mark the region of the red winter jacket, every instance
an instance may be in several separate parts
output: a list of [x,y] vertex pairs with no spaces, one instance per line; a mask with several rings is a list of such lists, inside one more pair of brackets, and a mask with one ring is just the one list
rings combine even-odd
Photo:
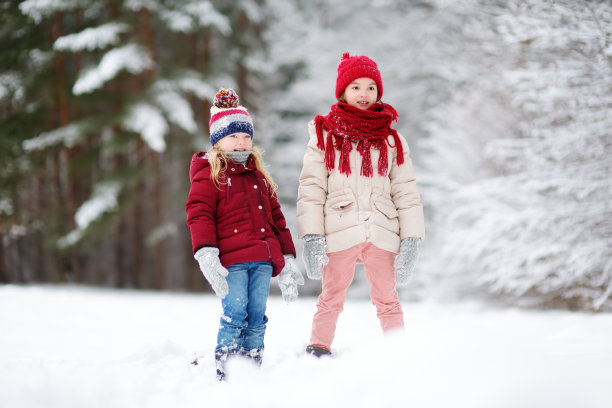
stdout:
[[187,222],[191,233],[193,253],[202,247],[211,246],[219,248],[221,264],[226,267],[233,264],[245,262],[267,261],[273,264],[273,276],[278,276],[284,265],[284,254],[296,255],[292,238],[276,196],[268,185],[262,173],[256,169],[253,158],[249,157],[246,167],[229,159],[226,173],[219,176],[222,183],[219,190],[210,179],[211,170],[207,154],[200,152],[193,156],[190,168],[191,186],[186,204]]

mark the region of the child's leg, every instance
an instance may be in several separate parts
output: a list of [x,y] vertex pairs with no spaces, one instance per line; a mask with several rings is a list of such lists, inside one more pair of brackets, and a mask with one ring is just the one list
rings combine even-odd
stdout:
[[220,320],[220,324],[215,352],[216,370],[218,380],[225,380],[225,365],[229,356],[236,354],[242,349],[244,341],[243,336],[244,329],[247,325],[246,319],[247,315],[248,289],[248,268],[245,263],[231,265],[227,268],[229,272],[227,279],[229,292],[222,300],[223,314]]
[[255,361],[260,362],[261,358],[260,353],[264,347],[264,338],[268,319],[265,314],[267,301],[270,289],[270,283],[273,271],[272,263],[266,262],[255,262],[250,263],[248,289],[247,322],[247,326],[244,330],[244,348],[249,356],[251,356]]
[[342,310],[345,301],[347,288],[350,286],[354,276],[356,259],[359,255],[361,246],[359,245],[346,250],[330,253],[328,253],[329,263],[323,268],[322,285],[322,292],[318,298],[317,311],[314,316],[313,320],[310,344],[314,345],[330,350],[334,336],[338,317]]
[[222,299],[223,314],[220,320],[220,324],[217,341],[216,351],[227,353],[231,353],[236,352],[243,347],[243,331],[247,324],[246,320],[247,316],[248,292],[248,268],[246,263],[241,263],[232,265],[227,268],[229,272],[227,280],[229,291],[226,297]]
[[396,254],[376,247],[371,244],[367,244],[362,253],[362,260],[364,264],[365,273],[370,285],[370,297],[377,310],[377,314],[383,331],[404,327],[403,314],[397,291],[395,287],[396,281],[394,262]]

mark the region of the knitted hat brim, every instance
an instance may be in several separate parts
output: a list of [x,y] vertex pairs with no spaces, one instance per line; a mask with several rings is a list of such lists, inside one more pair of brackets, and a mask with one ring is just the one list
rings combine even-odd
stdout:
[[[252,123],[243,121],[229,121],[228,119],[226,126],[216,127],[215,125],[216,130],[211,129],[210,140],[212,145],[216,144],[218,141],[227,136],[236,133],[246,133],[253,136],[253,127]],[[224,118],[220,120],[226,120]]]

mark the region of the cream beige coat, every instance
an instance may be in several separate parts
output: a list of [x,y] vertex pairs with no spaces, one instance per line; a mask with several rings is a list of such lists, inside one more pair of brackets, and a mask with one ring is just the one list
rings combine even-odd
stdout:
[[[355,142],[350,153],[351,174],[348,176],[338,171],[339,152],[337,150],[335,166],[331,172],[326,169],[324,161],[324,152],[318,148],[314,120],[307,125],[310,136],[299,181],[297,208],[298,237],[302,238],[308,234],[318,234],[326,237],[328,252],[340,251],[361,243],[370,242],[381,249],[398,253],[401,239],[412,237],[425,238],[423,211],[406,140],[400,135],[404,153],[404,164],[397,166],[397,149],[388,147],[389,169],[387,176],[378,175],[379,150],[371,149],[373,177],[360,176],[361,156],[357,151]],[[389,135],[389,144],[394,145],[393,137]]]

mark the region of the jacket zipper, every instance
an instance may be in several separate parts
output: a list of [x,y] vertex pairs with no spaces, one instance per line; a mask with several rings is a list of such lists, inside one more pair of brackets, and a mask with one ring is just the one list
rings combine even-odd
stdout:
[[265,245],[268,253],[269,259],[270,260],[272,260],[272,257],[269,245],[266,239],[264,238],[262,241]]
[[[263,201],[263,192],[259,191],[260,202],[263,208],[261,209],[264,211],[263,216],[264,221],[267,222],[267,214],[265,209],[266,207]],[[269,244],[266,238],[264,237],[262,241],[265,245],[267,250],[269,259],[270,261],[272,260],[272,256]],[[267,180],[264,178],[262,179],[266,188],[266,192],[268,189]],[[266,225],[267,228],[269,228],[269,225]],[[254,178],[258,181],[257,177]]]
[[231,183],[231,179],[229,176],[228,179],[226,191],[226,195],[227,201],[230,201],[231,197],[231,189],[232,185]]

